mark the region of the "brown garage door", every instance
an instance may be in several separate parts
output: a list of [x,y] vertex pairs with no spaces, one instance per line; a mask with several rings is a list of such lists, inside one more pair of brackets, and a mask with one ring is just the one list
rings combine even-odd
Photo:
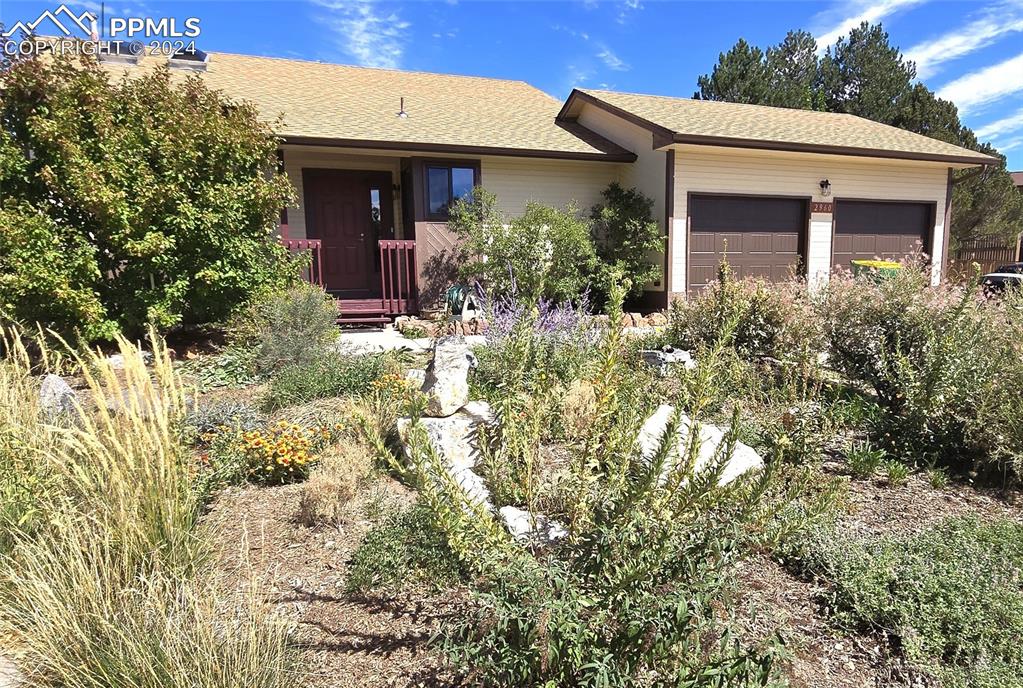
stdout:
[[701,288],[715,279],[718,266],[727,249],[728,261],[737,275],[761,277],[777,281],[786,279],[802,262],[803,242],[808,222],[806,199],[729,196],[707,196],[695,195],[690,198],[689,288]]
[[835,231],[833,249],[833,265],[849,268],[853,259],[900,259],[909,254],[924,250],[933,222],[934,204],[909,202],[839,201],[835,203]]

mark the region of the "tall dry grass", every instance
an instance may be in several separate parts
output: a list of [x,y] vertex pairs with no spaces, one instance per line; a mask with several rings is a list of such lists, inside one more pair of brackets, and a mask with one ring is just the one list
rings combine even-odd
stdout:
[[63,423],[50,423],[39,413],[37,384],[25,345],[14,332],[0,367],[0,380],[16,383],[0,399],[0,422],[25,454],[21,464],[31,466],[44,477],[26,499],[37,525],[29,529],[3,525],[11,549],[0,565],[0,638],[10,638],[18,646],[23,668],[33,685],[80,687],[248,686],[282,688],[299,684],[289,626],[266,609],[255,592],[242,602],[216,586],[205,565],[209,547],[195,529],[200,505],[192,485],[193,466],[179,431],[188,400],[164,344],[152,336],[153,362],[148,368],[138,347],[123,339],[118,342],[125,367],[116,370],[106,358],[92,352],[71,356],[85,383],[74,413]]

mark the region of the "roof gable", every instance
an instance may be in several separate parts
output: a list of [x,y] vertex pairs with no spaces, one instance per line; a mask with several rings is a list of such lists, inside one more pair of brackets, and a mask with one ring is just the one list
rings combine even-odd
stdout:
[[656,147],[677,143],[729,146],[934,161],[975,165],[995,163],[995,158],[935,139],[853,115],[742,104],[592,90],[575,89],[558,115],[561,120],[571,120],[582,103],[589,103],[649,129],[654,133]]

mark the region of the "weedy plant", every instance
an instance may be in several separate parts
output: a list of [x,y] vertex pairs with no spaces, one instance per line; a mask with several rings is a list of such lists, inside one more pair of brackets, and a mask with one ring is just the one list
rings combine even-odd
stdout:
[[[804,504],[803,516],[812,521],[814,508],[793,493],[782,499],[765,499],[777,485],[773,469],[722,484],[721,475],[735,445],[735,428],[730,429],[707,469],[695,472],[699,436],[691,431],[676,451],[684,410],[699,418],[702,394],[716,372],[712,354],[678,405],[652,455],[643,455],[636,446],[639,417],[628,410],[619,313],[626,286],[619,282],[611,292],[611,327],[602,337],[591,373],[594,401],[588,434],[573,451],[559,513],[550,514],[563,522],[569,535],[559,543],[523,545],[513,540],[487,507],[471,498],[441,464],[420,425],[413,423],[407,435],[408,460],[392,458],[395,468],[416,485],[427,511],[468,574],[474,602],[468,617],[446,627],[442,643],[456,666],[464,669],[473,682],[481,685],[720,686],[764,686],[774,679],[774,655],[771,647],[744,647],[734,640],[719,610],[731,567],[749,543],[784,537],[791,524],[781,505]],[[537,475],[530,443],[537,433],[521,416],[502,409],[494,456],[519,463],[522,502],[529,504]]]
[[866,442],[855,442],[844,452],[852,474],[859,478],[868,478],[874,475],[883,463],[887,454],[884,449],[876,448]]
[[910,471],[909,467],[903,462],[894,459],[890,459],[882,462],[882,467],[889,486],[894,487],[899,487],[903,485],[907,482]]

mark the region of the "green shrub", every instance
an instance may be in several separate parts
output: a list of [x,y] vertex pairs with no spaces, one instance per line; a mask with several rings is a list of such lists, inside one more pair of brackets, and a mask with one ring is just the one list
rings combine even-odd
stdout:
[[236,348],[250,349],[254,373],[265,375],[289,366],[308,364],[323,357],[324,353],[341,335],[337,323],[338,313],[334,299],[316,285],[299,284],[286,290],[276,292],[254,301],[231,322],[232,338]]
[[230,103],[196,76],[174,81],[166,68],[115,80],[91,58],[56,57],[22,60],[5,72],[0,101],[0,184],[0,217],[0,310],[21,323],[40,322],[65,334],[79,332],[87,339],[110,339],[118,330],[141,334],[149,322],[161,327],[220,321],[255,294],[285,285],[298,275],[274,234],[280,210],[294,195],[286,176],[277,170],[278,141],[252,104]]
[[[831,364],[845,375],[868,384],[881,411],[874,417],[872,431],[878,444],[899,459],[917,467],[937,463],[962,471],[989,465],[993,448],[1020,415],[1017,404],[1008,405],[993,391],[1000,376],[1023,378],[1023,361],[1010,352],[1019,345],[1005,335],[1006,324],[997,307],[979,302],[971,289],[953,286],[929,287],[929,272],[906,265],[888,280],[871,280],[835,275],[822,295],[819,308],[829,343]],[[1021,436],[1007,441],[1006,455],[1021,446]]]
[[746,359],[768,356],[783,360],[808,360],[816,356],[822,344],[805,285],[796,281],[780,284],[771,284],[763,280],[736,278],[727,262],[723,261],[719,267],[718,279],[701,292],[685,300],[677,299],[672,304],[669,319],[669,339],[674,346],[689,349],[702,345],[713,346],[723,338],[727,326],[730,346]]
[[659,279],[661,275],[660,258],[659,253],[666,249],[659,224],[653,217],[653,201],[635,188],[626,189],[616,182],[612,182],[602,193],[603,202],[591,208],[592,233],[600,264],[597,281],[606,295],[608,280],[618,278],[623,275],[632,285],[627,295],[638,296],[643,292],[644,286]]
[[597,261],[587,222],[578,218],[576,208],[558,209],[533,202],[528,203],[522,216],[506,221],[496,207],[496,196],[478,186],[471,195],[452,205],[448,227],[462,240],[461,276],[481,281],[490,298],[518,296],[529,302],[535,302],[543,297],[559,302],[578,298],[583,292]]
[[350,561],[346,587],[351,592],[364,593],[376,590],[393,591],[420,585],[435,589],[448,588],[460,582],[462,574],[461,566],[449,547],[443,534],[435,526],[427,508],[420,503],[393,515],[384,523],[370,530]]
[[328,351],[308,361],[290,365],[277,372],[271,379],[261,401],[263,408],[269,412],[319,399],[343,396],[360,396],[369,392],[372,384],[385,370],[385,360],[383,355],[356,355],[350,356]]
[[859,539],[843,533],[822,534],[803,548],[808,570],[830,582],[829,600],[837,622],[855,629],[873,629],[893,636],[907,660],[940,676],[944,685],[964,688],[976,686],[1023,687],[1023,590],[1019,582],[1023,574],[1023,526],[1005,521],[983,524],[972,518],[946,520],[917,534]]

